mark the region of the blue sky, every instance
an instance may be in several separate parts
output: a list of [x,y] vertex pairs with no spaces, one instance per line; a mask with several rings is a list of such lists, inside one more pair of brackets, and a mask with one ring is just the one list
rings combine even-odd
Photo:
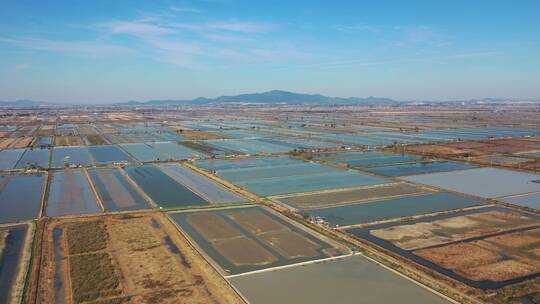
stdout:
[[525,98],[540,98],[540,1],[458,1],[427,0],[423,1],[246,1],[237,0],[153,1],[110,0],[82,1],[19,1],[3,1],[0,13],[0,100],[30,99],[58,102],[86,103],[157,99],[207,97],[278,89],[335,96],[378,96],[406,100],[440,100],[491,97]]

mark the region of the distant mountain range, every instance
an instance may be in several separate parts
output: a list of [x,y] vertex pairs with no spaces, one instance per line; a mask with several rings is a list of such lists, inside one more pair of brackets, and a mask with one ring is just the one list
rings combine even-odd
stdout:
[[133,105],[197,105],[220,104],[276,104],[274,105],[287,104],[291,105],[298,104],[371,104],[396,103],[400,102],[387,98],[370,97],[364,98],[352,97],[348,98],[330,97],[318,94],[304,94],[278,90],[268,91],[269,92],[259,93],[243,94],[232,96],[222,96],[215,98],[209,98],[201,97],[189,100],[152,100],[144,102],[131,101],[124,104]]
[[21,108],[27,108],[38,107],[42,106],[47,105],[47,103],[39,101],[27,100],[17,100],[15,101],[0,101],[0,107]]
[[[341,98],[343,97],[331,97],[318,94],[307,94],[291,92],[279,90],[273,90],[268,92],[258,93],[243,94],[232,96],[222,96],[214,98],[201,97],[193,99],[173,99],[141,101],[131,101],[99,105],[126,106],[156,106],[179,105],[204,105],[247,104],[282,105],[382,105],[415,104],[455,104],[459,103],[468,104],[494,104],[517,103],[540,103],[540,100],[517,100],[494,98],[475,99],[471,100],[435,101],[398,101],[390,98],[372,97],[361,98],[357,97]],[[18,100],[16,101],[0,101],[0,107],[25,108],[37,107],[64,106],[70,105],[65,103],[50,103],[38,101],[26,100]]]

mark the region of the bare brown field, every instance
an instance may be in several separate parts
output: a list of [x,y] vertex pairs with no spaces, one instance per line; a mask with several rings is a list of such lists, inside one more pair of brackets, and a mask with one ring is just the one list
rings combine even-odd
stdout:
[[424,192],[423,190],[412,186],[401,184],[392,184],[394,185],[372,187],[341,191],[337,191],[320,193],[287,197],[283,198],[278,198],[278,200],[284,203],[300,209],[313,209],[317,208],[330,207],[375,200],[404,195],[420,194]]
[[239,224],[244,226],[247,229],[254,234],[258,234],[270,232],[275,231],[285,230],[289,230],[286,226],[272,219],[258,210],[250,209],[246,210],[243,210],[231,212],[226,212],[227,216],[232,219]]
[[218,241],[212,244],[220,254],[236,266],[253,265],[264,265],[269,264],[277,260],[277,258],[255,241],[246,237],[239,237]]
[[283,256],[289,259],[297,258],[302,257],[313,257],[319,255],[317,250],[321,247],[315,243],[301,235],[290,231],[276,231],[274,232],[266,233],[260,236],[261,239],[265,241],[272,246],[272,248],[278,252]]
[[80,136],[76,135],[68,135],[66,136],[56,136],[55,139],[55,146],[77,146],[84,145],[84,144]]
[[512,229],[530,226],[539,224],[534,219],[511,212],[489,211],[475,214],[454,217],[447,219],[430,222],[424,222],[408,225],[395,226],[388,228],[370,231],[370,233],[379,238],[384,239],[393,243],[400,248],[408,250],[414,250],[430,246],[434,246],[448,242],[486,235]]
[[10,146],[15,140],[14,138],[6,138],[1,140],[0,141],[0,149],[4,149]]
[[487,249],[468,243],[458,243],[442,247],[438,247],[430,249],[423,249],[414,252],[415,254],[433,262],[447,269],[453,270],[459,273],[468,268],[491,263],[498,261],[501,257],[496,251]]
[[429,145],[419,145],[409,146],[405,148],[406,153],[407,152],[418,154],[441,157],[451,157],[449,158],[458,157],[462,157],[481,156],[487,154],[483,152],[467,148],[455,147],[448,145],[427,144]]
[[[163,214],[159,213],[138,215],[121,215],[59,220],[53,220],[47,224],[44,238],[43,255],[38,291],[38,303],[57,303],[59,290],[56,281],[63,275],[67,280],[65,303],[243,303],[242,299],[214,269],[196,252]],[[62,228],[61,243],[60,250],[53,241],[53,232],[56,228]],[[65,268],[56,266],[64,260],[68,261]],[[64,256],[63,260],[56,259],[59,252]],[[83,237],[78,235],[85,230]]]
[[84,135],[95,134],[96,134],[96,132],[94,128],[88,127],[86,127],[82,126],[84,127],[79,127],[78,129],[80,134]]
[[222,273],[229,274],[236,274],[310,260],[335,256],[348,252],[346,248],[319,237],[302,228],[297,226],[281,216],[264,207],[255,206],[224,209],[212,211],[181,212],[170,214],[171,218],[179,224],[199,247],[220,266]]
[[84,136],[90,145],[103,145],[107,144],[107,142],[101,135],[95,134],[89,134]]
[[188,223],[198,231],[202,235],[209,241],[214,241],[218,240],[238,237],[242,237],[243,233],[239,230],[228,223],[221,217],[217,215],[209,213],[197,213],[189,216]]
[[188,137],[192,139],[200,140],[213,139],[223,139],[224,137],[219,135],[208,132],[201,131],[195,130],[181,130],[177,132],[180,135]]
[[511,260],[502,260],[494,263],[482,265],[461,270],[464,275],[469,278],[476,281],[486,280],[495,281],[504,281],[525,276],[531,274],[537,273],[539,270],[538,268],[521,261]]
[[15,141],[11,143],[10,148],[25,148],[29,146],[32,142],[35,139],[32,137],[22,137],[24,138],[19,138],[15,139]]
[[38,136],[53,136],[54,134],[54,129],[50,128],[43,128],[43,127],[36,131],[35,135]]

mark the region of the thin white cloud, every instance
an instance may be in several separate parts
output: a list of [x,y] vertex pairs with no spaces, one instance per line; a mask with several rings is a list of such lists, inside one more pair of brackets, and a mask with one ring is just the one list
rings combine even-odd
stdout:
[[170,10],[177,12],[197,13],[199,13],[202,11],[196,8],[183,6],[173,6],[169,8],[172,9]]
[[13,70],[16,71],[20,71],[25,70],[31,67],[30,66],[28,63],[18,63],[13,65]]
[[355,24],[351,25],[337,25],[333,27],[339,31],[346,32],[364,32],[373,33],[375,34],[383,32],[383,29],[380,27],[361,24]]
[[119,55],[129,53],[130,49],[125,47],[104,42],[94,41],[63,41],[32,38],[14,38],[0,37],[0,43],[9,44],[19,48],[33,50],[48,51],[90,56],[104,56]]
[[125,34],[146,35],[160,35],[169,34],[174,31],[169,28],[149,23],[133,21],[134,22],[114,22],[103,25],[108,27],[112,33],[116,34],[121,33]]
[[220,22],[218,23],[211,23],[206,25],[207,28],[217,30],[222,30],[235,32],[248,33],[262,33],[275,31],[277,29],[277,25],[273,24],[264,23],[242,22]]
[[503,52],[495,51],[488,51],[484,52],[472,52],[464,53],[448,56],[447,59],[467,59],[482,58],[489,57],[498,56],[503,54]]

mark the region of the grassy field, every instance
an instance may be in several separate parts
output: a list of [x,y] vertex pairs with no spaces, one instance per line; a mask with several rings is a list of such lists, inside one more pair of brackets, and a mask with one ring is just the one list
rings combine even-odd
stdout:
[[76,254],[92,252],[105,249],[107,245],[107,232],[103,222],[104,221],[97,221],[83,222],[69,225],[67,230],[69,253],[73,255]]

